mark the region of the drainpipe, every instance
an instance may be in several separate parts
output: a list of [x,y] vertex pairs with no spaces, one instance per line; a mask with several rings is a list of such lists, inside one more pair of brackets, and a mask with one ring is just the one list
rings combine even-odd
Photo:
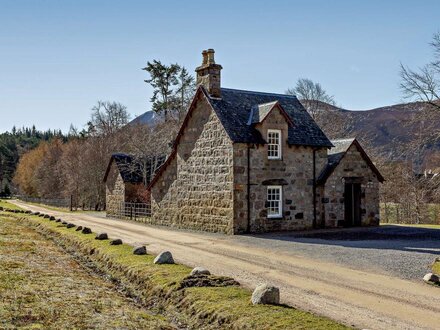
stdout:
[[250,233],[251,229],[250,222],[251,217],[250,216],[250,144],[247,144],[247,227],[246,232],[249,233]]
[[313,225],[312,223],[313,228],[317,228],[317,213],[316,206],[317,208],[316,197],[316,150],[317,149],[313,148]]

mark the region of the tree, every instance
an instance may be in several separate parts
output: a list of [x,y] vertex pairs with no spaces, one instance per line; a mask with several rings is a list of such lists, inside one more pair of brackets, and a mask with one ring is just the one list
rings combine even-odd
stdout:
[[150,100],[153,103],[152,110],[158,113],[164,113],[165,119],[167,119],[169,112],[173,110],[173,86],[178,85],[178,74],[181,69],[178,64],[172,64],[168,66],[163,64],[157,60],[153,60],[153,62],[147,62],[147,66],[142,69],[148,72],[151,78],[144,81],[153,87],[153,95]]
[[96,105],[92,109],[91,121],[88,122],[88,133],[92,135],[110,135],[116,132],[127,124],[130,118],[130,116],[125,106],[117,102],[103,101],[98,101]]
[[179,119],[183,118],[184,115],[194,95],[195,90],[196,86],[194,77],[189,74],[185,67],[182,67],[178,75],[177,80],[178,80],[177,89],[175,95],[176,104],[175,107],[178,112]]
[[320,83],[316,83],[309,79],[305,78],[299,78],[295,87],[287,89],[286,94],[291,95],[295,95],[300,101],[311,116],[329,138],[339,138],[343,136],[344,132],[344,118],[337,107],[335,105],[336,103],[333,96],[329,95],[323,88]]
[[186,68],[177,64],[165,65],[156,59],[151,62],[147,62],[147,66],[142,69],[149,73],[150,77],[151,78],[144,81],[153,87],[153,95],[150,100],[153,103],[152,110],[159,114],[164,114],[165,121],[169,120],[173,117],[178,119],[182,119],[191,101],[195,91],[196,86],[194,77],[190,74]]
[[400,86],[405,98],[414,101],[421,101],[426,102],[436,109],[440,111],[440,31],[439,33],[434,34],[432,42],[429,44],[433,47],[434,57],[433,61],[425,65],[417,70],[413,70],[401,64],[400,72],[401,80]]
[[309,79],[305,78],[300,78],[297,82],[295,88],[287,88],[286,94],[291,95],[296,95],[302,103],[313,119],[317,119],[323,111],[328,110],[329,106],[335,106],[335,102],[334,97],[329,95],[323,88],[320,83],[316,83]]

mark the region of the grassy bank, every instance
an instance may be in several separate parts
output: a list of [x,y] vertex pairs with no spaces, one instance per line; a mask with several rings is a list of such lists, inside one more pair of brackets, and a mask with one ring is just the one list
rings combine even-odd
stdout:
[[85,235],[54,222],[39,217],[20,214],[11,215],[27,226],[34,229],[63,248],[82,263],[107,276],[130,296],[150,311],[164,316],[175,323],[196,329],[215,329],[220,328],[231,329],[346,329],[346,327],[326,318],[285,306],[252,305],[250,302],[251,292],[241,287],[196,287],[179,289],[179,285],[185,277],[189,275],[191,269],[182,265],[154,265],[152,255],[140,256],[132,255],[132,247],[127,245],[111,246],[108,241],[99,241],[94,239],[94,235]]
[[123,328],[136,329],[172,329],[167,321],[161,316],[150,314],[125,296],[117,291],[114,285],[100,277],[87,271],[72,258],[51,241],[46,239],[25,223],[17,220],[15,216],[2,213],[0,219],[0,329],[15,329],[19,328],[34,329],[119,329]]
[[433,273],[439,275],[440,277],[440,261],[435,261],[437,262],[434,262],[432,269]]

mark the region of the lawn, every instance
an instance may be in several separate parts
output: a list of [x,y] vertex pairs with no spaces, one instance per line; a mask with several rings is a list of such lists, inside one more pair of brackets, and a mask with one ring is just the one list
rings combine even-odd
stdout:
[[163,317],[149,313],[124,295],[118,292],[112,283],[88,271],[51,241],[46,239],[23,222],[17,221],[17,217],[1,212],[0,221],[0,329],[15,329],[19,328],[34,329],[146,329],[173,329]]
[[[33,228],[43,235],[55,241],[67,251],[78,256],[81,263],[92,265],[95,270],[118,283],[122,290],[151,310],[167,317],[178,323],[186,324],[189,328],[218,329],[346,329],[349,328],[327,318],[286,306],[252,305],[250,301],[251,291],[241,287],[196,287],[184,289],[178,289],[180,282],[190,273],[191,269],[183,265],[157,265],[153,264],[154,255],[140,256],[132,255],[132,247],[124,244],[116,246],[109,245],[109,241],[99,241],[94,239],[94,235],[85,235],[54,222],[39,217],[20,214],[13,214],[9,216],[16,219],[25,217],[20,225],[28,228]],[[60,272],[53,276],[69,284],[73,279],[69,271]],[[159,322],[156,318],[151,317],[144,322]],[[80,285],[74,284],[72,290],[76,288],[81,293]],[[67,305],[61,305],[58,309],[70,309]],[[115,307],[115,315],[120,315],[119,310]],[[46,273],[58,272],[57,268]],[[39,307],[41,302],[36,302],[35,307]],[[40,265],[32,263],[38,270]],[[108,306],[107,302],[98,305]],[[21,263],[16,269],[23,268]],[[49,299],[52,294],[45,294]],[[90,313],[94,314],[92,305]],[[63,288],[61,284],[60,294]]]

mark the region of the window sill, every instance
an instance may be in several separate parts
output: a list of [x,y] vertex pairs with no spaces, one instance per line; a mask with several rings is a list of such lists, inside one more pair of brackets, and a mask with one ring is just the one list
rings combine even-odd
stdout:
[[275,216],[267,216],[267,219],[270,220],[276,220],[283,219],[283,216],[282,215],[279,215]]

